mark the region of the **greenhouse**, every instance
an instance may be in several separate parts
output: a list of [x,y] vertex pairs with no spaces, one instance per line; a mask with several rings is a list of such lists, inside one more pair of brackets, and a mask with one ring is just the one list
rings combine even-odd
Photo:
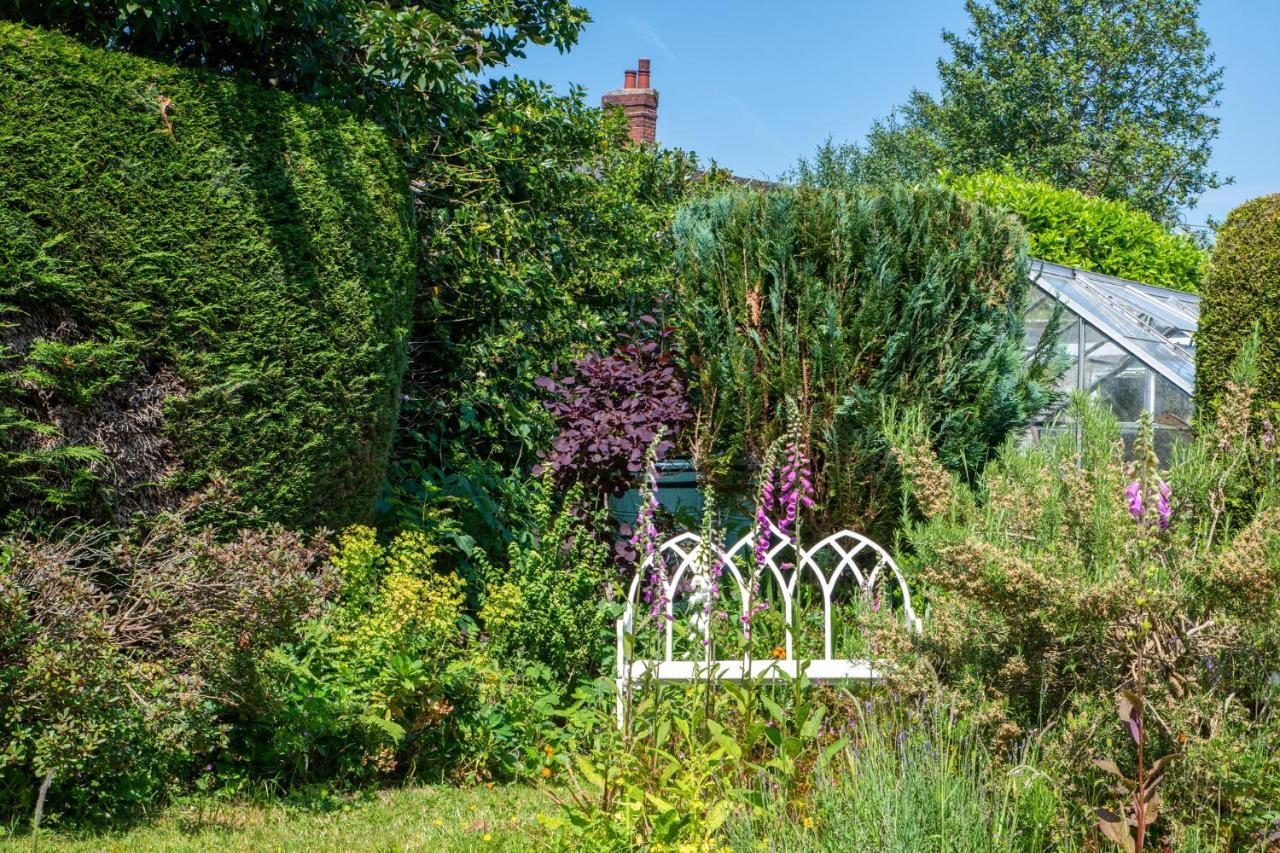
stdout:
[[[1127,443],[1134,437],[1142,410],[1149,411],[1154,425],[1157,454],[1166,461],[1172,444],[1189,436],[1192,418],[1195,381],[1194,336],[1199,312],[1199,296],[1040,261],[1033,261],[1032,277],[1035,287],[1026,315],[1026,351],[1033,352],[1054,314],[1056,302],[1064,306],[1059,341],[1070,361],[1058,387],[1065,393],[1083,389],[1109,405],[1120,422]],[[1033,435],[1063,426],[1055,410],[1045,411],[1031,431]]]

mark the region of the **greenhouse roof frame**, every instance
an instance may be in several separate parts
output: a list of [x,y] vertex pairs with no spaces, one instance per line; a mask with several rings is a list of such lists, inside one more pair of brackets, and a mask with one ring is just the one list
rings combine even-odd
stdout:
[[1031,278],[1037,288],[1092,325],[1140,362],[1190,396],[1194,397],[1195,385],[1194,335],[1197,330],[1200,296],[1033,259]]

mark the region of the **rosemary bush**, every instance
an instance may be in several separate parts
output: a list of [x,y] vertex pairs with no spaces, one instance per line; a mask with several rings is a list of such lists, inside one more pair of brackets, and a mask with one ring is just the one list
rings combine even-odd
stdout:
[[[929,623],[922,646],[930,670],[948,688],[979,695],[997,749],[1035,736],[1081,821],[1087,805],[1119,811],[1113,777],[1144,767],[1167,778],[1134,831],[1154,842],[1161,835],[1177,841],[1205,832],[1226,846],[1260,844],[1275,830],[1278,759],[1262,745],[1276,743],[1274,672],[1280,669],[1280,513],[1275,442],[1250,420],[1257,350],[1256,338],[1237,362],[1232,388],[1194,443],[1180,449],[1167,471],[1158,471],[1148,450],[1149,425],[1138,442],[1136,462],[1126,462],[1116,422],[1094,402],[1079,398],[1071,404],[1080,442],[1069,432],[1038,447],[1006,446],[971,488],[936,464],[920,418],[900,415],[889,426],[900,467],[906,472],[915,517],[904,528],[915,556],[907,564],[928,595]],[[1118,699],[1126,726],[1114,723]]]

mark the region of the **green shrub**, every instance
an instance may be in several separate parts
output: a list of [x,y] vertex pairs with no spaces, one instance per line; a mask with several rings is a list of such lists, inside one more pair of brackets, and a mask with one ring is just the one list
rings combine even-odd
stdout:
[[300,641],[280,644],[265,654],[269,686],[265,700],[230,733],[232,751],[244,755],[247,762],[222,768],[229,777],[268,778],[285,785],[331,781],[353,784],[425,774],[483,778],[528,774],[539,766],[538,744],[554,738],[551,712],[559,705],[560,691],[545,668],[512,668],[510,659],[477,642],[463,611],[464,583],[457,575],[438,569],[439,545],[418,531],[402,531],[383,547],[370,527],[351,527],[340,536],[332,558],[340,588],[330,612],[306,625]]
[[262,709],[263,723],[236,733],[248,737],[241,750],[255,762],[254,771],[290,784],[337,778],[365,782],[396,770],[404,758],[414,761],[428,753],[447,753],[444,743],[460,690],[475,690],[464,681],[449,677],[450,662],[461,656],[463,584],[455,574],[436,571],[437,545],[418,531],[403,531],[386,548],[378,544],[372,528],[354,526],[340,536],[333,556],[340,592],[332,610],[307,627],[301,642],[273,648],[266,657],[271,670],[271,696]]
[[962,196],[1013,212],[1024,223],[1033,256],[1042,260],[1165,287],[1194,292],[1199,290],[1204,275],[1205,253],[1190,236],[1173,234],[1146,214],[1122,202],[1092,197],[1080,192],[1008,174],[982,173],[971,176],[953,176],[946,183]]
[[536,542],[528,543],[513,542],[509,547],[507,566],[500,570],[486,563],[483,567],[490,580],[479,618],[497,653],[544,664],[566,685],[598,674],[602,652],[610,648],[609,635],[612,624],[602,585],[612,572],[611,549],[590,532],[607,527],[603,511],[580,516],[584,502],[583,486],[575,485],[565,494],[558,510],[553,483],[549,476],[542,479],[535,496]]
[[680,271],[673,304],[678,314],[676,338],[696,400],[694,458],[707,474],[731,470],[742,461],[758,464],[766,447],[784,430],[784,400],[792,397],[798,407],[800,431],[813,459],[821,525],[888,528],[898,505],[895,482],[886,473],[880,410],[885,401],[914,400],[927,406],[931,439],[948,469],[976,472],[995,447],[1045,404],[1048,365],[1043,357],[1024,367],[1022,310],[1030,286],[1024,237],[1016,224],[996,211],[939,188],[898,189],[882,194],[786,188],[765,193],[737,191],[683,207],[675,223]]
[[1217,420],[1203,425],[1195,442],[1180,448],[1166,471],[1155,467],[1149,422],[1139,433],[1134,462],[1127,462],[1117,423],[1097,402],[1080,396],[1072,404],[1073,429],[1032,447],[1009,442],[972,488],[955,479],[939,479],[923,428],[902,418],[890,430],[919,517],[903,526],[911,553],[903,569],[914,576],[930,617],[919,647],[943,685],[987,695],[994,740],[1014,743],[1038,731],[1043,766],[1057,779],[1059,794],[1082,814],[1097,806],[1115,809],[1114,781],[1090,762],[1114,759],[1131,777],[1138,757],[1133,740],[1116,719],[1116,695],[1137,690],[1144,698],[1146,767],[1159,756],[1176,755],[1161,786],[1158,832],[1172,837],[1174,850],[1193,835],[1215,836],[1220,849],[1247,849],[1261,844],[1276,818],[1274,785],[1277,693],[1271,674],[1280,669],[1280,508],[1276,505],[1280,450],[1250,425],[1251,352],[1245,351]]
[[[15,815],[29,816],[42,777],[52,772],[47,811],[76,821],[121,816],[185,788],[208,762],[226,756],[235,728],[257,726],[271,686],[265,656],[279,644],[295,640],[306,620],[317,615],[332,588],[323,539],[306,539],[275,527],[216,537],[212,528],[195,529],[190,520],[195,507],[189,504],[176,513],[159,513],[148,526],[114,537],[95,530],[60,540],[13,539],[0,544],[0,822]],[[190,503],[221,501],[211,492]]]
[[83,46],[60,35],[6,23],[0,28],[0,258],[0,520],[71,515],[104,519],[157,508],[223,471],[248,504],[291,526],[339,525],[370,516],[385,470],[404,363],[413,269],[412,209],[398,157],[377,129],[336,110],[304,105],[285,94]]
[[1280,194],[1253,199],[1232,211],[1219,231],[1205,281],[1196,350],[1196,398],[1202,419],[1214,412],[1231,376],[1231,366],[1254,327],[1258,328],[1260,341],[1256,403],[1261,409],[1270,409],[1272,420],[1279,423],[1274,409],[1280,405]]
[[[34,631],[28,622],[0,624],[0,646],[25,628],[30,638],[19,659],[0,662],[0,819],[31,816],[43,777],[51,773],[50,793],[45,805],[47,818],[97,819],[132,813],[153,803],[193,769],[197,758],[219,745],[221,733],[206,704],[188,690],[184,680],[164,666],[128,655],[116,644],[100,614],[92,614],[50,632]],[[6,569],[0,567],[0,588],[7,584]]]

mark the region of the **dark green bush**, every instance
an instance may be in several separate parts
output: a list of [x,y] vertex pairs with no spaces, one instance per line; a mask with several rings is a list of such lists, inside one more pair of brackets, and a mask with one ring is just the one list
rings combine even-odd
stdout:
[[947,185],[965,197],[1013,211],[1025,225],[1033,256],[1042,260],[1185,291],[1198,291],[1204,275],[1205,253],[1189,235],[1175,235],[1144,213],[1121,202],[1088,196],[1076,190],[1059,188],[1050,184],[1005,174],[986,173],[951,179]]
[[1045,403],[1046,358],[1024,368],[1022,312],[1029,285],[1025,237],[1008,216],[939,188],[897,189],[882,194],[787,188],[763,193],[736,191],[682,208],[675,225],[681,271],[674,304],[681,314],[676,346],[686,360],[695,402],[694,460],[707,474],[755,463],[784,428],[784,399],[793,397],[799,409],[799,424],[813,459],[820,514],[826,524],[872,526],[891,522],[899,502],[879,423],[884,402],[909,401],[923,405],[929,414],[929,433],[944,464],[953,471],[977,472],[999,444]]
[[1232,364],[1257,324],[1259,335],[1258,370],[1255,404],[1264,411],[1280,404],[1280,193],[1248,201],[1231,212],[1218,233],[1204,285],[1196,353],[1197,404],[1202,416],[1213,411],[1231,376]]
[[626,321],[652,308],[654,295],[669,284],[671,251],[670,223],[678,203],[722,179],[714,172],[699,176],[694,158],[682,152],[627,144],[624,118],[588,104],[580,91],[557,97],[544,85],[516,79],[487,84],[475,119],[449,123],[440,156],[420,166],[424,187],[419,199],[423,239],[414,340],[386,508],[388,524],[421,525],[424,505],[450,504],[465,532],[496,556],[532,517],[522,480],[555,436],[554,421],[544,406],[547,396],[534,382],[586,353],[605,350]]
[[81,45],[59,35],[7,23],[0,25],[0,274],[0,520],[71,515],[105,518],[161,506],[223,471],[246,503],[291,526],[336,525],[368,517],[383,479],[404,364],[413,272],[412,208],[399,159],[377,129],[338,111],[301,104],[291,96]]

